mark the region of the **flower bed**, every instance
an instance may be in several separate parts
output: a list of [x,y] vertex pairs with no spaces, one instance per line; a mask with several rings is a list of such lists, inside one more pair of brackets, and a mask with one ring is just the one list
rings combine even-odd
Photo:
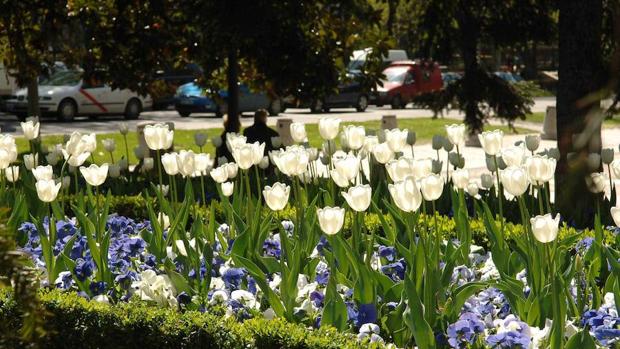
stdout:
[[[597,201],[591,230],[576,230],[561,222],[550,201],[549,181],[556,167],[552,149],[536,155],[537,139],[526,138],[527,145],[504,147],[500,130],[480,135],[490,172],[477,179],[471,178],[458,148],[463,146],[465,129],[457,124],[446,128],[448,138],[435,138],[437,159],[414,158],[414,139],[407,130],[385,131],[378,136],[367,136],[363,127],[347,126],[342,133],[345,150],[334,150],[338,121],[324,119],[318,129],[326,141],[323,151],[298,145],[275,150],[264,156],[265,143],[248,143],[243,136],[228,134],[226,142],[235,160],[214,167],[209,155],[187,151],[167,152],[174,134],[164,125],[146,126],[145,138],[156,158],[146,157],[133,171],[119,164],[82,166],[96,146],[96,136],[75,134],[61,148],[65,161],[48,166],[6,167],[0,200],[13,208],[7,224],[22,251],[30,255],[44,288],[60,290],[42,296],[45,307],[59,315],[76,303],[80,313],[70,318],[58,315],[67,327],[75,328],[75,340],[118,343],[114,334],[102,339],[88,331],[106,332],[108,323],[118,327],[121,334],[145,327],[161,332],[162,339],[153,342],[171,346],[212,345],[216,347],[303,347],[308,345],[363,346],[383,344],[390,347],[447,348],[571,348],[615,345],[620,333],[615,294],[620,294],[620,246],[616,228],[603,226],[620,220],[620,208],[602,194],[607,181],[602,173],[587,177]],[[14,144],[3,136],[0,157],[12,158]],[[296,124],[291,128],[298,143],[304,142],[304,125]],[[143,193],[141,197],[119,198],[126,186]],[[118,207],[138,208],[131,217],[114,214]],[[603,162],[620,175],[620,162],[604,157]],[[20,311],[8,299],[4,304],[6,315]],[[288,327],[302,338],[287,343]],[[11,333],[20,324],[9,320],[4,331]],[[334,329],[347,335],[321,338]],[[148,346],[151,341],[137,337],[135,345]],[[440,149],[445,151],[447,166],[442,166]],[[135,319],[142,310],[147,320]]]

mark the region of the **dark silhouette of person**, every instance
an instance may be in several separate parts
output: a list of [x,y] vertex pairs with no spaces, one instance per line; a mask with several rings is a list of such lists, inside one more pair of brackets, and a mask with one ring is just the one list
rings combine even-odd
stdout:
[[[234,121],[229,120],[227,113],[223,117],[224,130],[221,135],[222,142],[220,146],[216,148],[216,158],[225,157],[229,161],[234,161],[232,154],[228,148],[226,140],[227,129],[233,125],[227,125],[236,121],[238,124],[239,117]],[[239,129],[239,124],[235,129]]]
[[247,143],[255,143],[253,142],[265,143],[264,155],[267,155],[269,151],[276,149],[272,143],[272,137],[279,137],[279,133],[267,126],[268,112],[264,109],[260,109],[255,112],[254,117],[254,124],[243,131],[243,135],[247,138]]

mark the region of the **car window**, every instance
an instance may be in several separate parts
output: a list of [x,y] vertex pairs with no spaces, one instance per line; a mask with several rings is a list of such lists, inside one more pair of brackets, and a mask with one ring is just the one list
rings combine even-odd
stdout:
[[392,82],[402,82],[404,81],[408,71],[408,67],[396,67],[394,68],[390,68],[383,71],[384,75],[386,76],[385,81]]
[[95,72],[91,76],[87,77],[86,76],[83,80],[82,88],[100,88],[105,86],[105,84],[103,79],[101,75]]
[[58,71],[50,76],[50,77],[45,79],[40,82],[40,85],[45,86],[73,86],[78,84],[81,79],[81,73],[76,71]]
[[413,74],[411,72],[407,72],[404,81],[405,84],[413,84],[415,81]]

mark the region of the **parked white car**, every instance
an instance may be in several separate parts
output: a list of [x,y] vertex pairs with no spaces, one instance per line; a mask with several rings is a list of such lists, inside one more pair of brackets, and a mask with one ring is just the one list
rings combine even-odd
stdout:
[[[72,121],[75,116],[82,115],[92,116],[110,114],[124,115],[126,119],[137,119],[142,111],[152,107],[152,99],[148,96],[141,96],[136,93],[126,89],[113,89],[99,80],[96,74],[86,81],[82,79],[82,72],[74,70],[56,72],[47,79],[40,82],[39,87],[39,104],[43,115],[54,115],[61,121]],[[6,101],[6,111],[15,114],[21,121],[27,117],[27,89],[20,89]]]

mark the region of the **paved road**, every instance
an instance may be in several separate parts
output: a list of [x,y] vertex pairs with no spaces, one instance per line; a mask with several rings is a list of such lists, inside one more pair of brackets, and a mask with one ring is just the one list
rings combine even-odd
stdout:
[[[340,118],[344,121],[364,121],[379,120],[383,115],[394,114],[401,118],[427,117],[432,115],[431,110],[410,108],[399,110],[393,110],[388,107],[380,107],[370,106],[364,113],[358,113],[353,109],[333,109],[330,113],[314,114],[307,109],[290,109],[276,117],[270,117],[269,124],[274,126],[279,118],[289,118],[306,123],[316,123],[322,117],[327,115]],[[106,116],[93,119],[86,117],[77,118],[74,122],[68,123],[59,122],[52,118],[43,119],[41,130],[42,134],[65,134],[74,131],[104,133],[116,130],[119,122],[125,121],[121,116]],[[193,114],[188,118],[182,118],[173,110],[166,111],[149,111],[142,114],[140,120],[128,121],[131,130],[139,121],[174,121],[176,129],[201,129],[222,127],[222,120],[212,115],[206,114]],[[3,133],[21,134],[19,123],[14,115],[7,114],[0,114],[0,128]],[[544,112],[548,106],[555,105],[555,98],[538,98],[532,110],[534,112]],[[443,116],[450,118],[463,119],[458,111],[450,111]],[[242,125],[250,125],[252,121],[251,114],[246,114],[242,121]]]

